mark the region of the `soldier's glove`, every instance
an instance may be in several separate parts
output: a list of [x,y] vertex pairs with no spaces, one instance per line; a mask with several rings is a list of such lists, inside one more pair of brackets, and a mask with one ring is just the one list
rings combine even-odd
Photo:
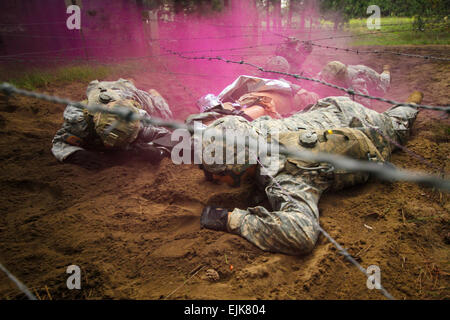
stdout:
[[166,155],[166,152],[162,149],[146,143],[142,143],[144,144],[138,144],[134,146],[134,152],[140,157],[153,164],[159,163]]
[[108,164],[107,157],[98,153],[84,150],[79,150],[69,155],[64,161],[65,163],[69,163],[77,165],[89,170],[97,170]]
[[201,227],[215,230],[220,231],[227,231],[228,214],[228,210],[223,208],[219,208],[210,206],[208,206],[203,209],[200,221]]

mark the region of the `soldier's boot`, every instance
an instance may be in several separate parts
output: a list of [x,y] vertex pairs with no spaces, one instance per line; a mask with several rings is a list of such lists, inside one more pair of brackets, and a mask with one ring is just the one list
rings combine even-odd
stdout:
[[408,103],[421,104],[424,96],[422,92],[418,91],[414,91],[408,98],[406,101]]
[[208,206],[203,209],[200,221],[201,227],[202,227],[219,231],[227,231],[228,213],[227,209],[209,206]]

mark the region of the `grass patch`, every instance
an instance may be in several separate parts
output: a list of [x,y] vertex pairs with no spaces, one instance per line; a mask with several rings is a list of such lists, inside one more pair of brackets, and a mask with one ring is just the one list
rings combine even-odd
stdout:
[[433,44],[446,45],[450,44],[450,25],[447,19],[433,23],[425,24],[423,30],[419,31],[414,24],[414,19],[405,17],[381,17],[381,30],[369,30],[366,23],[367,19],[351,19],[344,29],[344,30],[354,34],[358,34],[370,32],[379,33],[378,35],[372,35],[369,37],[353,38],[354,40],[351,44],[355,46],[364,46],[381,45],[385,46],[408,45],[429,45]]
[[65,84],[77,81],[88,82],[97,79],[101,79],[118,74],[138,69],[137,63],[126,63],[128,64],[106,65],[98,65],[86,64],[62,66],[53,69],[51,68],[34,68],[18,73],[12,70],[8,72],[15,74],[9,78],[7,71],[2,72],[2,76],[3,80],[9,82],[17,87],[29,90],[33,90],[39,88],[46,87],[51,83]]

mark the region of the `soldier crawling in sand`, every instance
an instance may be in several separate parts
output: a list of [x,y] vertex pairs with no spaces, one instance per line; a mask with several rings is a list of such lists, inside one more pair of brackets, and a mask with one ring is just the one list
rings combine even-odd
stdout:
[[[263,250],[294,255],[304,254],[313,250],[319,234],[319,214],[318,203],[322,193],[366,182],[370,175],[363,172],[355,172],[334,168],[330,163],[308,161],[295,156],[279,155],[275,157],[267,156],[246,148],[236,148],[235,144],[221,139],[203,139],[200,152],[207,150],[223,150],[232,155],[231,161],[216,162],[212,163],[204,160],[201,166],[208,180],[225,182],[233,186],[238,186],[241,180],[254,176],[259,186],[264,189],[272,210],[261,206],[245,209],[206,206],[200,218],[201,227],[233,233],[243,237]],[[413,105],[421,103],[424,94],[415,91],[408,99],[406,105],[397,105],[382,113],[371,110],[347,97],[330,97],[321,99],[306,111],[300,111],[288,118],[274,119],[269,116],[262,116],[251,122],[240,116],[228,115],[209,124],[204,131],[206,137],[208,131],[218,131],[225,137],[228,131],[238,136],[252,137],[257,141],[261,136],[273,139],[271,133],[278,132],[277,141],[284,146],[298,151],[323,152],[345,156],[360,160],[366,160],[382,164],[388,162],[395,147],[386,137],[397,143],[404,143],[419,110]],[[257,164],[249,159],[249,154],[258,154]],[[237,162],[238,158],[244,158],[245,162]]]
[[[52,153],[60,162],[75,164],[90,169],[99,169],[109,162],[111,153],[119,151],[126,152],[145,159],[153,163],[157,162],[170,153],[170,131],[164,128],[146,125],[144,127],[140,120],[128,122],[113,114],[100,112],[93,114],[85,109],[81,109],[68,104],[64,112],[64,122],[61,128],[57,132],[53,140]],[[87,100],[82,102],[88,105],[101,105],[111,108],[118,106],[128,108],[142,117],[149,117],[153,116],[167,119],[173,116],[166,101],[156,90],[152,89],[147,92],[137,89],[131,81],[120,79],[116,81],[92,81],[87,88]]]
[[[374,70],[364,65],[345,65],[344,63],[337,61],[331,61],[326,65],[316,77],[320,79],[338,86],[353,90],[357,93],[379,97],[383,97],[389,89],[391,81],[390,69],[390,65],[384,65],[381,73],[378,73]],[[366,106],[371,106],[371,100],[357,95],[355,95],[354,99]]]

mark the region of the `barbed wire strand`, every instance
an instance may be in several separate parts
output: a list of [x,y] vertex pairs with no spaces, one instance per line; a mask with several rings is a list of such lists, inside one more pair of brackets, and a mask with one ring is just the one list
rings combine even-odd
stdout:
[[[211,52],[234,51],[239,50],[256,48],[265,47],[276,46],[281,44],[283,42],[278,42],[274,43],[268,43],[264,44],[247,46],[237,47],[218,49],[207,49],[186,51],[182,51],[183,54],[185,54]],[[21,57],[27,55],[32,55],[46,53],[56,53],[60,52],[77,50],[92,49],[108,48],[113,47],[118,47],[122,45],[112,45],[110,46],[86,47],[81,47],[66,49],[62,49],[46,51],[34,52],[29,52],[7,55],[0,56],[0,58],[10,58]],[[159,54],[157,55],[150,55],[134,57],[126,57],[121,59],[131,60],[132,59],[141,59],[153,57],[167,56],[171,54]],[[83,60],[91,60],[95,61],[95,59],[91,59],[88,57]],[[49,60],[53,58],[42,57]],[[25,60],[29,60],[28,56]]]
[[[298,157],[307,161],[318,162],[328,162],[336,167],[352,171],[361,171],[373,174],[381,179],[391,181],[402,181],[419,183],[440,189],[450,191],[450,180],[446,180],[435,176],[393,168],[370,162],[357,160],[339,155],[324,153],[314,153],[307,151],[300,152],[280,146],[281,153],[290,156]],[[145,125],[160,126],[175,129],[182,129],[194,132],[193,127],[177,121],[155,118],[143,117],[124,107],[117,107],[109,109],[99,105],[88,105],[68,99],[58,97],[16,88],[16,87],[8,83],[1,83],[0,90],[6,94],[17,94],[64,105],[71,105],[77,108],[85,109],[92,113],[98,112],[115,114],[125,121],[133,121],[140,120]]]
[[306,44],[310,44],[310,45],[322,48],[331,49],[348,52],[351,52],[359,54],[389,54],[408,57],[428,59],[446,61],[450,61],[450,58],[441,57],[437,57],[429,55],[425,55],[411,54],[399,52],[383,50],[363,50],[347,48],[342,48],[326,45],[322,45],[311,42],[312,41],[298,40]]
[[273,32],[273,34],[289,39],[295,39],[306,44],[310,44],[310,45],[323,48],[332,49],[360,54],[364,53],[369,54],[390,54],[408,57],[417,58],[430,59],[446,61],[450,61],[450,58],[441,57],[437,57],[429,55],[425,55],[411,54],[399,52],[383,50],[372,50],[374,51],[367,50],[363,50],[346,48],[342,48],[326,45],[322,45],[315,43],[316,41],[329,40],[344,38],[350,38],[371,35],[399,32],[408,31],[411,30],[394,30],[396,31],[376,32],[372,32],[353,35],[335,36],[317,39],[307,40],[303,40],[296,37],[283,35],[278,33]]
[[[98,40],[98,38],[83,38],[81,35],[78,37],[59,35],[41,35],[25,34],[3,33],[0,30],[0,35],[6,37],[10,37],[46,39],[55,39],[78,40]],[[201,40],[228,39],[237,38],[250,38],[256,35],[226,35],[228,36],[206,37],[199,37],[177,38],[149,38],[143,40],[157,41],[178,41]],[[142,37],[130,36],[123,37],[114,37],[114,40],[142,40]]]
[[[41,25],[64,24],[64,26],[67,22],[65,19],[60,21],[53,21],[25,23],[16,23],[18,22],[10,23],[0,23],[0,26],[24,26]],[[209,25],[213,25],[223,27],[237,28],[246,27],[252,28],[256,27],[267,28],[267,26],[243,25],[238,25],[234,24],[230,25],[220,24],[214,24],[208,23]],[[412,25],[414,24],[411,22],[405,22],[403,23],[381,24],[382,28],[384,26]],[[168,22],[163,19],[156,19],[146,18],[142,20],[143,22],[148,21]],[[121,22],[128,22],[137,21],[142,19],[129,19],[125,20],[121,20]],[[289,27],[288,25],[288,29],[303,29],[299,27]],[[443,22],[429,22],[428,24],[440,24]],[[365,23],[361,23],[362,28],[368,25]],[[175,22],[180,23],[180,21],[167,21],[170,22]],[[309,32],[308,30],[304,32]],[[285,28],[287,27],[282,27]]]
[[[339,168],[346,169],[353,171],[364,171],[375,174],[387,180],[400,180],[427,183],[439,188],[450,190],[450,181],[445,180],[430,176],[420,175],[411,172],[403,171],[372,163],[364,162],[341,156],[322,153],[303,152],[282,147],[280,150],[282,154],[296,157],[310,161],[314,161],[327,162]],[[61,104],[68,104],[94,112],[102,112],[113,113],[128,121],[140,120],[147,124],[162,126],[193,131],[192,127],[186,125],[175,121],[169,121],[156,118],[141,117],[128,109],[120,107],[110,109],[100,106],[88,106],[81,103],[61,98],[19,89],[7,83],[3,83],[0,87],[0,90],[8,94],[18,94]],[[365,268],[364,268],[335,240],[318,224],[318,229],[339,251],[344,257],[358,268],[366,277],[370,276]],[[380,291],[387,299],[394,299],[392,295],[380,284]],[[280,189],[284,190],[267,170],[265,171]],[[288,192],[285,193],[295,205]],[[21,285],[15,281],[19,288],[24,289]],[[264,169],[266,169],[259,160],[257,160]],[[29,298],[35,297],[30,294]]]
[[[235,63],[244,64],[258,68],[260,71],[267,72],[279,73],[297,78],[313,81],[339,89],[351,94],[356,94],[366,98],[370,98],[373,99],[398,105],[401,104],[391,100],[368,96],[355,93],[351,90],[349,90],[326,83],[317,79],[308,78],[297,75],[272,71],[267,70],[249,63],[224,60],[227,63]],[[353,264],[367,277],[370,277],[366,270],[341,246],[319,225],[318,226],[320,231],[339,251],[343,256]],[[400,55],[404,55],[412,57],[421,57],[429,59],[450,60],[449,59],[433,57],[398,53],[394,52],[364,51],[363,52],[356,50],[312,44],[320,47],[324,47],[329,49],[342,50],[350,52],[365,53],[390,53]],[[0,264],[0,268],[17,286],[30,300],[36,300],[36,298],[28,289],[28,288],[9,272],[4,266]],[[15,88],[8,84],[2,84],[0,88],[3,91],[8,94],[15,93],[37,98],[42,99],[45,98],[35,93],[31,94],[26,94],[22,90]],[[58,103],[75,105],[80,104],[69,100],[47,96],[45,100]],[[433,165],[420,156],[419,156],[412,152],[408,152],[409,150],[405,147],[395,143],[396,146],[409,153],[423,162],[434,167]],[[291,197],[289,193],[269,174],[268,175],[272,180],[280,189],[285,191],[285,193],[292,203],[296,203]],[[385,288],[381,286],[380,291],[387,299],[394,299]],[[432,108],[435,110],[440,107],[417,105],[403,104],[427,109]],[[200,59],[204,57],[183,57],[182,58]],[[223,60],[219,57],[213,58],[208,56],[208,60],[216,59],[219,60]],[[102,111],[111,112],[110,110],[89,110],[91,111],[102,112]],[[372,127],[385,137],[382,131],[375,127]],[[257,160],[260,165],[265,168],[259,160]],[[88,109],[88,106],[78,106]],[[186,52],[187,53],[193,53],[196,51]],[[159,124],[165,122],[160,120]],[[442,110],[448,112],[448,109],[446,109]],[[303,158],[304,153],[300,154]],[[76,50],[79,48],[71,49],[72,50]],[[173,39],[177,41],[181,39]],[[206,50],[210,52],[214,50]],[[125,116],[125,119],[130,117]],[[185,129],[189,129],[186,126]],[[391,138],[390,141],[392,143]]]
[[56,53],[61,52],[78,50],[93,49],[98,49],[116,47],[121,47],[124,45],[120,45],[116,44],[118,45],[97,46],[87,47],[85,46],[81,47],[71,48],[52,50],[44,51],[30,52],[26,52],[0,56],[0,58],[16,57],[23,56],[39,54]]
[[[323,40],[354,37],[373,35],[384,33],[399,32],[397,31],[387,31],[385,32],[372,32],[353,35],[337,36],[333,36],[324,38],[309,40],[303,40],[293,37],[291,37],[273,32],[275,35],[287,38],[294,38],[303,43],[318,47],[356,53],[359,54],[390,54],[415,58],[431,59],[445,61],[450,61],[450,58],[438,57],[427,55],[410,54],[401,52],[374,50],[372,51],[347,48],[340,48],[332,46],[318,44],[313,42]],[[49,51],[29,52],[0,56],[0,59],[9,59],[21,56],[61,52],[79,50],[83,50],[83,54],[85,49],[95,49],[116,47],[120,47],[123,45],[110,45],[106,46],[86,47],[53,50]],[[283,43],[278,42],[276,43],[270,43],[257,45],[238,47],[219,49],[207,49],[179,52],[184,54],[210,52],[232,51],[270,46],[277,46]],[[142,59],[160,56],[164,56],[164,54],[160,55],[149,55],[137,57],[133,57],[117,58],[123,60]],[[173,39],[171,40],[210,39],[214,39],[214,37],[210,37],[208,38],[193,38]],[[38,61],[41,59],[35,58],[27,58],[19,61]],[[82,60],[91,61],[100,61],[89,57],[84,57]],[[154,41],[169,40],[171,39],[148,39]],[[231,36],[225,36],[223,37],[218,37],[215,39],[228,38]],[[51,60],[50,58],[42,57],[41,60]],[[242,35],[247,36],[251,35]]]
[[[397,143],[391,139],[388,139],[391,143],[395,145],[407,153],[416,158],[427,165],[434,168],[435,169],[437,169],[442,172],[443,171],[439,168],[438,168],[428,161],[421,156],[417,154],[405,147]],[[186,74],[167,72],[157,72],[160,73],[164,74],[183,75],[187,75],[192,76],[195,74]],[[374,130],[375,129],[386,138],[388,138],[382,131],[377,128],[374,127]],[[205,75],[203,76],[207,76],[209,75]]]
[[353,96],[357,95],[358,96],[387,103],[397,106],[407,106],[415,108],[420,108],[429,110],[442,111],[450,113],[450,106],[436,106],[422,105],[410,103],[403,103],[392,100],[379,97],[376,97],[361,93],[354,90],[348,89],[326,82],[322,80],[303,76],[298,74],[294,74],[285,72],[270,70],[266,70],[262,67],[245,61],[243,60],[237,61],[225,59],[219,56],[215,57],[206,57],[202,56],[198,57],[189,57],[177,52],[167,49],[163,49],[184,59],[197,60],[206,60],[210,61],[215,60],[236,64],[245,65],[255,68],[262,72],[279,74],[299,79],[316,82],[329,87],[343,91]]
[[164,300],[168,299],[171,295],[177,291],[182,287],[191,279],[198,273],[206,267],[204,266],[203,266],[197,270],[192,276],[187,279],[179,286],[174,290],[172,292],[165,296],[163,300]]
[[0,263],[0,270],[1,270],[14,282],[21,292],[25,294],[29,300],[37,300],[37,299],[21,281],[19,280],[10,272]]

